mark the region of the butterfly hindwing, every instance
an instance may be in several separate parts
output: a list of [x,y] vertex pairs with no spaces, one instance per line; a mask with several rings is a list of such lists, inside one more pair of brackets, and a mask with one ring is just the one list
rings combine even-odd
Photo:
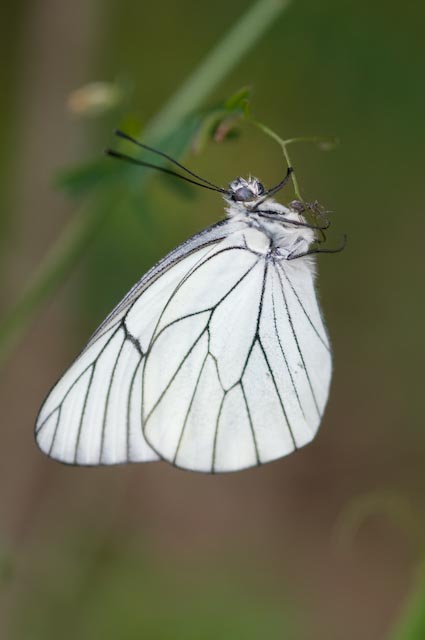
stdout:
[[[145,364],[142,396],[143,428],[146,439],[161,457],[183,468],[207,472],[235,471],[281,457],[311,441],[317,430],[327,398],[331,373],[331,355],[325,331],[314,293],[313,270],[308,260],[291,263],[281,260],[272,260],[267,256],[251,249],[242,240],[238,246],[234,238],[216,246],[188,275],[168,302],[154,331]],[[305,299],[313,294],[313,301]]]

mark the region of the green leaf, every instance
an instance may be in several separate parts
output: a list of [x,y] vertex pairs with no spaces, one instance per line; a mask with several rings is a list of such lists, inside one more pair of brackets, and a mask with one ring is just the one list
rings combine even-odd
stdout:
[[209,141],[222,142],[237,137],[239,133],[238,126],[242,121],[248,117],[249,111],[249,102],[251,93],[250,89],[245,87],[240,90],[223,101],[203,111],[198,131],[194,139],[192,146],[193,150],[198,153],[203,150],[206,145]]
[[238,91],[234,94],[228,98],[225,104],[226,109],[231,112],[242,111],[245,117],[249,117],[250,111],[250,103],[252,95],[252,91],[251,87],[244,87]]
[[123,174],[124,167],[118,163],[114,163],[105,157],[73,168],[63,170],[58,173],[54,179],[54,185],[74,197],[83,195],[93,189],[106,184],[109,185]]
[[[127,180],[137,188],[140,186],[140,177],[144,169],[135,167],[129,163],[122,162],[106,157],[100,157],[99,160],[95,160],[76,167],[64,170],[58,173],[55,179],[54,184],[73,197],[80,196],[98,188],[112,188],[122,180]],[[167,152],[172,156],[179,157],[188,149],[198,128],[201,117],[198,112],[189,116],[181,123],[179,127],[169,133],[167,137],[159,141],[157,148]],[[132,146],[129,155],[136,158],[143,157],[139,148]],[[160,167],[167,163],[162,157],[147,159]],[[123,143],[118,137],[114,148],[118,149],[125,148],[127,152],[128,143]],[[128,127],[124,124],[123,129],[133,135],[134,126],[130,122]],[[135,133],[136,137],[144,138],[139,134]],[[145,151],[143,158],[147,157]]]
[[425,637],[425,563],[422,563],[418,570],[416,578],[416,583],[408,599],[401,616],[393,631],[389,635],[388,640],[423,640]]

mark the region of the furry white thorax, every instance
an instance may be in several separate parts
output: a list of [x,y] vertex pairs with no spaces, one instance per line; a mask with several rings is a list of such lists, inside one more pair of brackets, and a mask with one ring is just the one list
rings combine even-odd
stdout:
[[[224,198],[227,204],[226,211],[229,218],[236,222],[242,223],[242,228],[247,228],[258,231],[269,240],[267,252],[264,248],[264,253],[268,253],[271,249],[275,255],[285,259],[292,258],[306,253],[311,245],[316,239],[315,230],[308,227],[290,224],[285,224],[285,221],[292,221],[304,224],[306,220],[301,214],[271,199],[267,199],[259,205],[258,209],[254,209],[256,201],[246,202],[235,202],[228,198]],[[266,211],[270,216],[260,215]],[[277,215],[278,220],[273,216]]]

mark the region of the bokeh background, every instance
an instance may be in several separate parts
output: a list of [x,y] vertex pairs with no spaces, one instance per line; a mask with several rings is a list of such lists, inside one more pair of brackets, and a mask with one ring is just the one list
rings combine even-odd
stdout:
[[[335,374],[327,413],[316,441],[295,455],[257,469],[216,477],[187,473],[161,463],[97,469],[68,468],[43,457],[33,443],[33,422],[45,393],[85,343],[94,328],[140,275],[178,242],[221,217],[223,206],[216,194],[179,186],[156,175],[139,195],[132,174],[134,198],[123,197],[98,227],[73,267],[39,309],[4,364],[1,376],[0,551],[1,637],[10,640],[121,638],[285,638],[297,640],[367,640],[425,638],[419,626],[425,591],[421,592],[424,532],[425,452],[423,398],[424,358],[423,179],[425,91],[423,80],[425,5],[420,3],[294,0],[201,105],[208,108],[249,84],[253,90],[252,107],[257,117],[284,136],[337,134],[342,144],[328,153],[307,144],[292,148],[293,160],[305,197],[318,200],[333,211],[334,243],[346,231],[349,241],[343,254],[320,257],[319,290],[335,352]],[[56,187],[61,170],[97,161],[118,123],[135,130],[149,121],[250,5],[242,0],[139,2],[135,0],[17,0],[2,3],[0,26],[0,225],[2,314],[14,305],[42,260],[85,206],[90,216],[90,195],[79,183],[67,192]],[[284,169],[279,148],[265,136],[245,125],[238,139],[204,145],[200,154],[186,153],[185,161],[196,171],[220,184],[251,171],[269,185],[279,180]],[[120,89],[122,101],[99,114],[75,106],[75,89],[95,81],[107,81]],[[126,194],[124,181],[115,188]]]

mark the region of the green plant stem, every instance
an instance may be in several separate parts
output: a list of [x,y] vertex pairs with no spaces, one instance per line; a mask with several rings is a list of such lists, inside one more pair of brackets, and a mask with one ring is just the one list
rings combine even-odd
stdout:
[[339,142],[338,137],[326,136],[303,136],[287,139],[284,141],[287,146],[291,144],[298,143],[311,143],[316,144],[327,150],[333,149]]
[[[282,11],[290,5],[290,0],[258,0],[245,13],[234,26],[213,49],[147,126],[144,131],[144,140],[153,146],[156,140],[167,135],[186,116],[200,106],[202,102],[253,46]],[[98,195],[77,212],[37,270],[17,301],[0,324],[0,363],[5,360],[28,326],[37,311],[59,286],[75,264],[98,229],[105,215],[105,211],[100,204]],[[107,210],[111,210],[111,204],[107,203]]]
[[47,255],[33,274],[19,299],[6,317],[2,321],[0,333],[0,361],[6,358],[18,341],[36,311],[49,296],[62,282],[72,267],[84,253],[86,248],[104,220],[106,220],[105,207],[95,203],[90,199],[74,216]]
[[[281,146],[284,157],[289,168],[293,166],[286,146],[293,142],[297,139],[284,140],[273,131],[265,125],[257,120],[251,119],[251,123],[261,130],[274,140]],[[301,193],[298,181],[294,171],[291,175],[292,181],[296,198],[302,202],[304,201]]]
[[[323,149],[333,149],[338,143],[338,139],[335,137],[323,136],[304,136],[287,139],[283,139],[267,126],[256,120],[251,118],[249,121],[255,126],[277,142],[281,146],[285,160],[289,168],[293,166],[288,151],[288,146],[297,143],[311,143],[321,145]],[[294,171],[291,175],[295,194],[298,200],[304,202],[295,172]]]
[[414,583],[403,607],[399,614],[395,626],[388,636],[388,640],[423,640],[425,636],[425,562],[422,560],[416,570]]
[[166,136],[173,127],[174,122],[183,118],[206,99],[213,89],[240,61],[254,46],[259,39],[271,25],[281,12],[291,4],[291,0],[259,0],[250,7],[235,25],[211,51],[174,95],[157,116],[151,121],[149,129],[152,136]]

